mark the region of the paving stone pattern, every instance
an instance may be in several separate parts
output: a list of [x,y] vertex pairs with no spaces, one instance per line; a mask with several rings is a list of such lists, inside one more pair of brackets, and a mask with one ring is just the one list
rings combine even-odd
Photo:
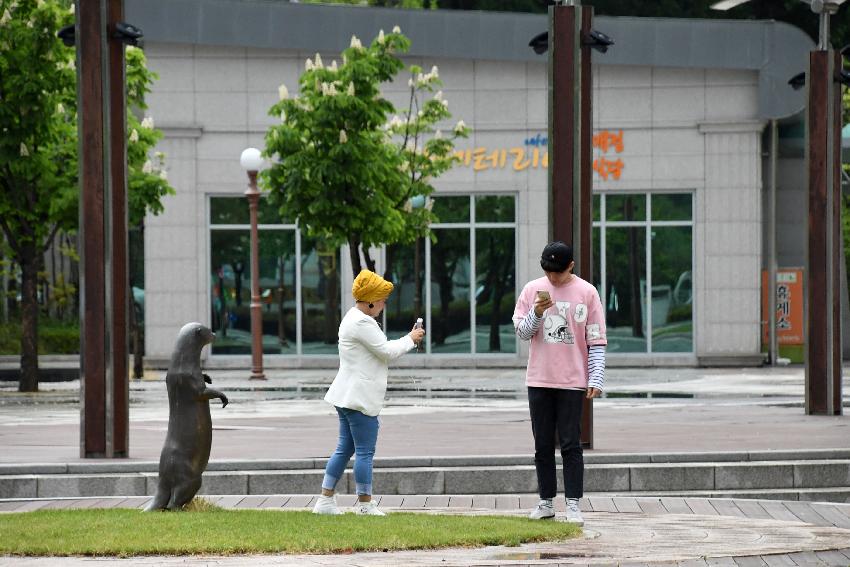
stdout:
[[[109,561],[129,565],[224,565],[228,566],[359,565],[612,565],[633,566],[664,565],[681,567],[734,566],[850,566],[850,504],[667,497],[644,498],[624,497],[591,497],[581,500],[586,522],[584,538],[560,544],[530,544],[517,547],[499,547],[338,555],[274,555],[222,557],[148,557]],[[406,512],[468,514],[524,514],[536,501],[536,495],[390,495],[377,498],[380,506],[388,512]],[[0,501],[0,514],[45,509],[145,507],[150,497],[79,498]],[[291,510],[311,508],[316,496],[302,495],[214,495],[205,498],[223,508],[242,509]],[[90,558],[22,558],[0,557],[0,566],[90,565]],[[356,496],[338,495],[338,503],[345,508],[353,506]],[[556,508],[563,514],[563,499],[556,500]]]

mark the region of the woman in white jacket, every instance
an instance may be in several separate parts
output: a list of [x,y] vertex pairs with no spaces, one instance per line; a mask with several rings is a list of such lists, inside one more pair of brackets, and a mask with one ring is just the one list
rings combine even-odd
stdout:
[[358,500],[353,512],[365,515],[385,515],[372,500],[372,460],[374,455],[379,427],[378,416],[383,406],[387,385],[388,363],[412,349],[424,336],[424,330],[415,328],[407,335],[397,340],[388,340],[374,318],[381,314],[394,285],[369,270],[362,270],[354,281],[351,292],[357,304],[346,313],[340,325],[338,346],[340,359],[340,368],[325,397],[326,401],[334,405],[339,417],[339,441],[326,466],[321,495],[312,511],[317,514],[340,514],[334,495],[335,488],[353,454],[356,458],[353,469]]

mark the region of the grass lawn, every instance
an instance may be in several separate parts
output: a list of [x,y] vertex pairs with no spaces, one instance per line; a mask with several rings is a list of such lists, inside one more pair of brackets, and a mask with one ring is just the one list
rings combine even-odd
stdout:
[[563,540],[580,535],[581,529],[564,522],[541,522],[519,517],[495,516],[465,516],[395,513],[385,517],[370,517],[347,514],[340,516],[320,516],[304,511],[246,510],[217,510],[177,513],[147,513],[126,509],[86,509],[0,514],[0,555],[80,555],[103,556],[277,553],[333,553],[494,545],[517,545],[524,542]]

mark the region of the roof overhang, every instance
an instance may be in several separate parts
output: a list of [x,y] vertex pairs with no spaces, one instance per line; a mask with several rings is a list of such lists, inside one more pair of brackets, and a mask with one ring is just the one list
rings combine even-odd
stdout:
[[[460,59],[520,61],[541,61],[527,45],[531,37],[547,29],[547,16],[537,14],[446,10],[411,10],[339,5],[304,4],[264,0],[125,0],[126,19],[142,29],[148,42],[158,42],[339,53],[348,46],[352,34],[367,40],[374,37],[380,29],[389,30],[397,24],[412,41],[411,56]],[[675,19],[616,17],[595,18],[594,26],[616,40],[616,45],[605,54],[593,53],[594,64],[751,70],[759,73],[759,119],[781,118],[798,113],[805,106],[805,92],[792,90],[787,84],[788,78],[808,68],[808,54],[815,44],[803,31],[785,23],[772,21]]]

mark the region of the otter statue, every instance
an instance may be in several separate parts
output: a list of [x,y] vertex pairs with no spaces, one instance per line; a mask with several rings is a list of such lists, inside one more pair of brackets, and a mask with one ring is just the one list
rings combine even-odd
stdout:
[[169,420],[165,442],[160,456],[158,486],[155,497],[145,510],[179,510],[190,501],[201,487],[203,473],[208,463],[211,447],[212,429],[209,400],[215,398],[220,399],[224,408],[229,401],[223,393],[205,386],[212,381],[208,376],[200,372],[200,354],[203,347],[212,342],[216,336],[208,328],[199,323],[187,323],[179,332],[166,377],[169,406]]

